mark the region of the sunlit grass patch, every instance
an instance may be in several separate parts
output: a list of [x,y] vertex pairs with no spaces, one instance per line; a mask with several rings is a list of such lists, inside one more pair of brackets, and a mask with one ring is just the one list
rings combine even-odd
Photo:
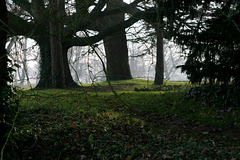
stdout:
[[[87,94],[79,91],[63,90],[56,90],[51,90],[35,91],[33,96],[31,92],[26,92],[24,97],[21,103],[24,109],[42,108],[57,109],[63,109],[67,112],[74,110],[80,110],[78,109],[87,110],[90,108],[96,108],[101,111],[108,110],[115,110],[128,112],[130,108],[139,110],[141,112],[155,112],[162,116],[169,114],[172,115],[178,115],[184,117],[186,120],[199,122],[208,125],[215,127],[220,127],[224,128],[228,126],[234,125],[239,126],[240,121],[239,118],[239,110],[233,110],[229,111],[221,110],[215,107],[209,106],[195,102],[190,99],[186,100],[184,96],[177,91],[170,91],[166,92],[162,91],[154,91],[142,92],[126,91],[118,92],[118,94],[121,99],[121,101],[111,92],[101,93],[89,93]],[[124,103],[120,102],[124,101]]]
[[[147,85],[147,84],[151,85],[155,82],[153,80],[149,80],[137,79],[132,79],[128,80],[122,80],[112,81],[109,83],[114,84],[129,84],[133,83],[131,84],[142,85]],[[98,82],[97,84],[102,85],[108,85],[108,82],[106,81],[102,82]]]

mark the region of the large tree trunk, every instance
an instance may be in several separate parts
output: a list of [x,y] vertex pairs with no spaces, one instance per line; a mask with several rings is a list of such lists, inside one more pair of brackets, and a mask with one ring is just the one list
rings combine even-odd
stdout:
[[[50,88],[52,87],[52,83],[51,62],[51,52],[50,41],[45,40],[38,43],[40,47],[40,78],[39,82],[36,87],[36,89],[41,89]],[[65,81],[65,87],[68,88],[74,88],[78,87],[77,83],[75,83],[71,75],[70,69],[69,66],[68,59],[67,55],[68,49],[67,47],[62,47],[62,54],[64,71]],[[47,40],[50,37],[46,37]]]
[[163,85],[164,77],[164,58],[163,41],[163,31],[161,30],[157,30],[157,51],[156,66],[156,70],[154,84],[161,85]]
[[62,27],[61,24],[57,23],[58,18],[59,19],[60,15],[64,14],[62,10],[59,13],[59,8],[64,8],[63,5],[65,4],[64,1],[60,1],[58,4],[56,0],[53,0],[51,6],[52,4],[51,13],[51,21],[49,22],[50,36],[50,40],[48,34],[43,35],[39,35],[38,39],[39,37],[38,43],[40,46],[40,53],[41,57],[40,68],[40,80],[36,88],[42,89],[45,88],[75,88],[79,86],[73,81],[70,71],[67,55],[68,47],[65,47],[62,45],[61,38],[60,28]]
[[60,18],[59,5],[59,0],[52,0],[51,3],[51,16],[49,24],[50,30],[50,36],[51,54],[51,63],[52,81],[52,87],[55,88],[66,88],[65,83],[65,77],[64,72],[62,47],[61,40],[60,29],[60,25],[58,22],[59,16]]
[[46,39],[41,41],[38,41],[38,43],[40,47],[40,78],[38,83],[36,87],[37,89],[41,89],[50,88],[52,87],[52,81],[51,76],[52,78],[51,71],[51,51],[49,37],[46,37]]
[[130,71],[128,56],[127,40],[126,39],[125,31],[122,31],[112,36],[109,36],[104,39],[104,44],[107,62],[107,72],[110,80],[120,80],[131,79],[132,77]]
[[[124,29],[114,35],[104,38],[104,44],[107,62],[107,72],[110,80],[119,80],[132,79],[129,63],[128,54],[127,42],[125,30]],[[100,22],[105,24],[100,26],[103,31],[104,30],[111,26],[116,25],[122,21],[124,20],[124,13],[119,13],[105,18]],[[108,9],[112,9],[120,7],[123,3],[123,1],[121,0],[116,0],[109,3]]]

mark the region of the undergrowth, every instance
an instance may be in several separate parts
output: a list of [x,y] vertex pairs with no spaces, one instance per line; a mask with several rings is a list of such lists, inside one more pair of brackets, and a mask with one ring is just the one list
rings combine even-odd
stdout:
[[[134,88],[140,85],[144,86],[143,81],[142,83],[127,81],[125,85],[132,83],[137,85],[125,86],[122,88],[128,88],[133,91],[119,91],[118,95],[131,107],[130,110],[110,92],[87,92],[68,90],[45,90],[39,91],[31,90],[23,92],[19,117],[7,148],[6,159],[95,159],[201,159],[236,159],[240,157],[239,138],[233,136],[220,133],[211,133],[203,132],[199,129],[202,125],[206,127],[222,130],[226,130],[230,128],[240,129],[240,118],[239,110],[223,110],[216,107],[204,104],[185,98],[183,92],[186,88],[174,90],[162,91],[142,91],[134,92]],[[184,121],[184,123],[179,123],[177,127],[173,128],[174,121]],[[191,125],[183,127],[186,123]],[[164,122],[167,126],[160,125]],[[191,128],[196,128],[196,132]],[[150,85],[145,87],[154,87]],[[128,113],[131,110],[133,114]]]
[[191,88],[187,93],[188,96],[195,99],[196,100],[204,102],[216,107],[226,108],[228,109],[235,108],[239,108],[240,106],[240,98],[239,100],[240,94],[240,86],[237,86],[233,84],[226,85],[226,84],[221,85],[219,84],[206,84],[197,87]]

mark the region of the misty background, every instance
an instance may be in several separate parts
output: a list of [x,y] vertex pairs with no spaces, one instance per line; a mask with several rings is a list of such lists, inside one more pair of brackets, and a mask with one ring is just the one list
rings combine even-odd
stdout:
[[[9,38],[6,48],[10,54],[10,58],[14,60],[15,63],[19,65],[18,67],[15,67],[16,71],[13,76],[14,76],[14,85],[21,87],[35,87],[39,80],[39,69],[40,55],[39,47],[34,40],[20,36]],[[90,46],[83,47],[73,47],[68,50],[68,57],[71,73],[74,81],[80,84],[100,82],[106,80],[102,65],[99,59]],[[137,42],[132,42],[136,35],[132,35],[132,31],[136,30],[137,23],[133,28],[127,29],[128,46],[129,54],[129,62],[131,71],[133,78],[149,80],[154,80],[156,60],[156,47],[152,46],[151,42],[143,42],[145,43]],[[181,69],[176,69],[176,66],[180,65],[184,63],[184,58],[181,52],[181,48],[175,44],[171,41],[165,40],[164,49],[164,54],[165,64],[164,62],[165,74],[164,79],[167,81],[187,81],[187,77],[185,73],[181,73]],[[106,62],[105,53],[102,40],[95,45],[96,52],[100,55],[104,62]]]

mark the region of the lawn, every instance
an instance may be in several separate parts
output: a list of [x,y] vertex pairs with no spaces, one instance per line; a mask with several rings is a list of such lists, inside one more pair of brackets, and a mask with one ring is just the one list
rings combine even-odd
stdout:
[[184,95],[184,91],[190,88],[188,82],[168,82],[162,87],[153,85],[152,81],[139,80],[115,81],[111,83],[116,93],[112,93],[110,88],[106,82],[90,85],[83,85],[79,90],[62,90],[58,89],[38,90],[28,90],[21,92],[21,106],[14,130],[3,156],[7,159],[62,159],[66,160],[97,159],[120,159],[118,160],[131,159],[153,160],[160,159],[240,159],[240,110],[234,108],[230,110],[215,106],[210,106],[204,103],[194,101]]

